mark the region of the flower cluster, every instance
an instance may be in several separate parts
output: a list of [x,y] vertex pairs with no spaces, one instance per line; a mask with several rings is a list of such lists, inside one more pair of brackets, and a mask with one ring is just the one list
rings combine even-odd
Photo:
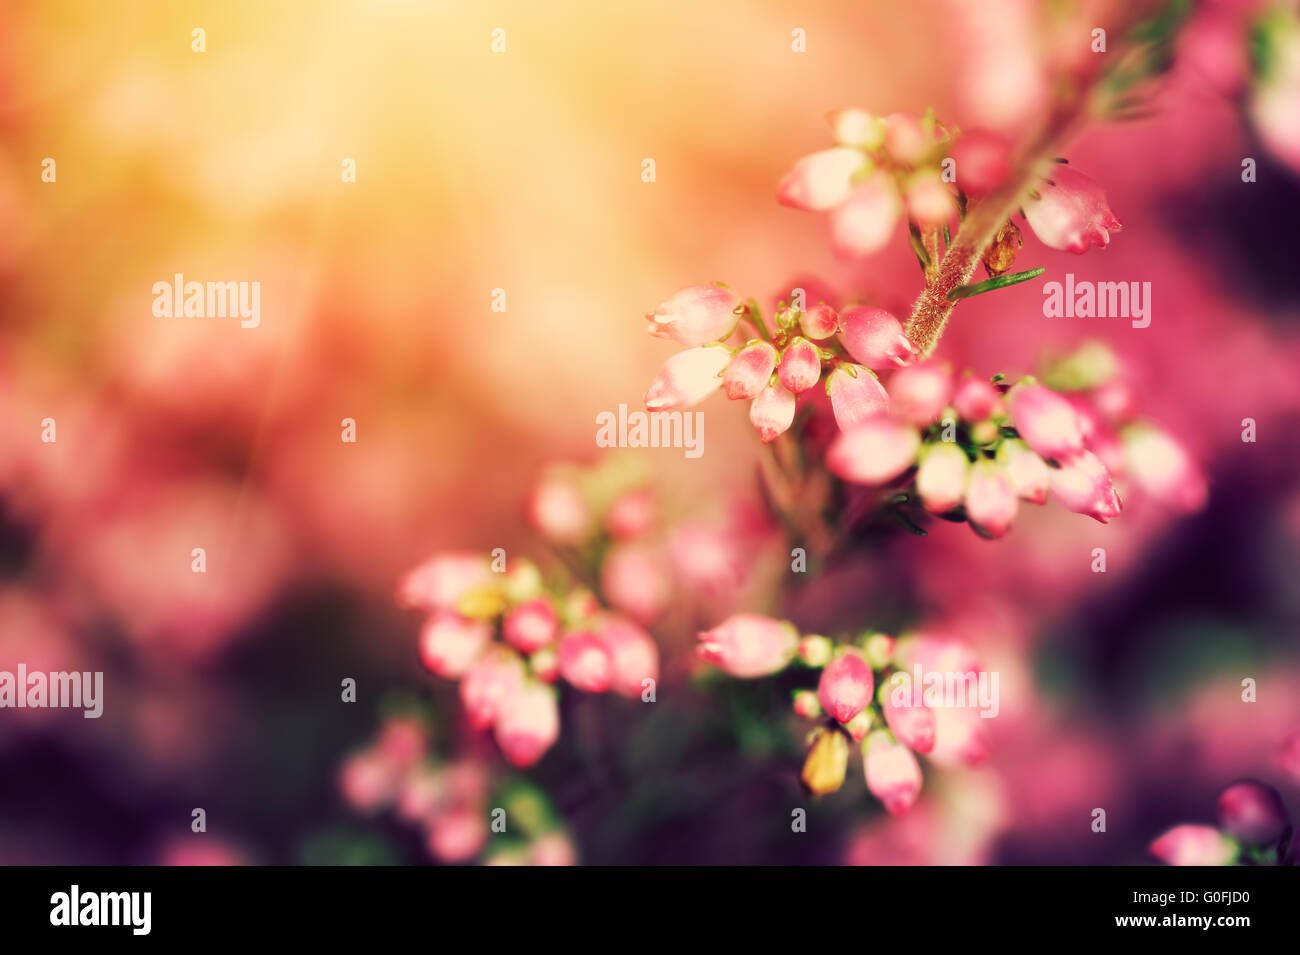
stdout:
[[603,609],[589,589],[546,585],[538,568],[531,561],[516,559],[506,572],[504,553],[493,559],[471,553],[438,553],[410,572],[398,584],[398,603],[428,613],[419,637],[419,659],[433,674],[460,682],[460,697],[472,728],[491,731],[508,762],[520,768],[534,765],[558,738],[560,722],[556,683],[560,678],[582,692],[639,696],[658,679],[658,648],[648,633],[628,617]]
[[[880,118],[860,109],[844,109],[829,116],[836,145],[801,158],[780,182],[777,198],[783,204],[803,210],[828,213],[831,245],[839,256],[852,259],[872,255],[887,246],[904,214],[915,239],[923,244],[922,236],[945,229],[955,217],[964,217],[971,204],[1009,184],[1014,168],[1009,143],[997,133],[977,129],[964,133],[944,127],[929,113],[922,117],[900,111]],[[1108,206],[1102,187],[1082,173],[1064,164],[1040,170],[1022,210],[1026,221],[1046,246],[1079,254],[1094,246],[1104,247],[1122,224]],[[991,264],[990,273],[1005,271],[1011,261]]]
[[1218,802],[1218,826],[1187,824],[1175,826],[1150,844],[1150,852],[1161,861],[1175,866],[1300,864],[1291,842],[1293,830],[1281,798],[1275,789],[1257,781],[1245,780],[1232,785],[1221,793]]
[[[757,614],[737,614],[700,635],[696,655],[735,677],[754,678],[773,675],[794,664],[820,672],[816,687],[794,691],[792,708],[798,716],[823,721],[808,736],[809,749],[801,777],[808,791],[818,795],[837,791],[845,781],[851,744],[860,745],[867,788],[893,816],[907,812],[917,800],[923,785],[918,753],[941,765],[976,765],[986,757],[989,744],[973,699],[965,699],[966,688],[978,681],[982,668],[968,645],[953,636],[919,631],[896,638],[874,631],[854,640],[837,642],[821,635],[800,635],[792,623]],[[961,683],[963,698],[956,706],[928,677],[916,683],[917,674],[936,674]]]
[[487,864],[572,865],[576,852],[542,792],[517,780],[498,784],[483,763],[471,757],[444,764],[429,753],[425,725],[414,716],[389,717],[372,743],[343,762],[339,775],[339,785],[345,801],[357,811],[370,814],[389,808],[403,821],[420,828],[429,854],[442,863],[468,862],[482,856],[489,839],[490,810],[498,805],[515,824],[486,858]]

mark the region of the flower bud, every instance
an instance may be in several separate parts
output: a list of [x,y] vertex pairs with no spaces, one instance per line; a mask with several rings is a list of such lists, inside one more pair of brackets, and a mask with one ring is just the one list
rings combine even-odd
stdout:
[[641,536],[647,533],[653,528],[657,513],[657,503],[653,492],[648,488],[640,487],[623,492],[612,502],[605,515],[604,521],[606,528],[614,538],[627,539]]
[[753,398],[760,394],[767,385],[775,369],[778,357],[776,349],[766,341],[751,341],[738,351],[726,367],[723,379],[725,392],[728,398],[733,400]]
[[598,635],[605,645],[611,661],[611,689],[617,694],[630,698],[640,697],[646,688],[643,681],[649,680],[657,682],[659,677],[659,654],[657,645],[647,632],[631,621],[614,614],[607,614],[600,619]]
[[1018,497],[1036,504],[1045,503],[1051,480],[1051,468],[1022,441],[1017,439],[1006,439],[998,446],[997,459]]
[[933,710],[921,704],[913,705],[910,688],[905,690],[895,687],[883,687],[880,694],[882,711],[887,725],[901,743],[920,754],[930,753],[934,745],[936,732],[936,720]]
[[1237,846],[1232,840],[1213,827],[1202,825],[1179,825],[1169,830],[1150,845],[1149,850],[1155,857],[1172,866],[1197,866],[1230,865],[1237,857]]
[[569,633],[562,637],[559,648],[559,667],[561,676],[574,687],[587,693],[602,693],[609,689],[612,681],[612,661],[605,643],[596,635],[586,632]]
[[882,145],[885,134],[885,121],[859,108],[846,108],[828,115],[835,140],[842,145],[873,151]]
[[826,465],[832,473],[848,482],[875,486],[888,483],[907,471],[913,464],[920,445],[920,437],[916,431],[886,415],[878,415],[841,434],[833,440],[826,454]]
[[881,172],[856,185],[845,201],[830,212],[829,219],[831,245],[836,255],[843,259],[856,259],[872,255],[885,247],[892,237],[901,212],[901,202],[891,178]]
[[471,727],[476,730],[484,730],[493,725],[502,706],[517,695],[523,689],[525,673],[522,661],[513,653],[497,645],[494,649],[478,659],[467,672],[459,687],[460,697]]
[[554,690],[542,683],[528,683],[513,699],[508,701],[500,708],[495,726],[494,735],[507,761],[517,768],[525,768],[536,763],[558,738],[559,726],[559,713]]
[[1207,492],[1205,479],[1182,446],[1166,433],[1150,426],[1139,425],[1124,429],[1122,437],[1125,461],[1130,476],[1145,493],[1168,506],[1187,512],[1198,510],[1205,503]]
[[800,637],[792,624],[761,615],[742,613],[733,615],[711,630],[700,632],[697,654],[700,658],[714,664],[733,676],[747,678],[766,676],[784,669],[792,661]]
[[981,422],[1004,412],[1001,394],[989,381],[971,376],[967,376],[958,383],[953,393],[952,402],[959,417],[968,422]]
[[800,639],[797,652],[800,660],[807,666],[818,668],[825,666],[831,659],[833,648],[832,642],[826,637],[819,635],[806,635]]
[[917,354],[916,349],[904,334],[902,326],[898,319],[890,313],[882,309],[860,306],[856,306],[845,310],[840,319],[840,338],[846,349],[856,361],[871,369],[883,369],[903,366],[915,361]]
[[533,866],[544,867],[567,867],[576,865],[577,853],[572,841],[563,832],[551,832],[537,838],[528,848],[529,861]]
[[530,496],[526,511],[528,522],[550,542],[565,545],[577,545],[588,539],[595,530],[595,519],[577,485],[572,480],[548,475],[539,483]]
[[554,683],[559,675],[559,669],[558,654],[553,644],[534,653],[529,658],[529,670],[536,678],[546,683]]
[[1008,395],[1012,421],[1020,436],[1038,455],[1049,460],[1064,461],[1084,450],[1082,424],[1076,410],[1065,397],[1041,385],[1029,383],[1021,383],[1012,388]]
[[1011,527],[1018,510],[1018,499],[1011,483],[1002,469],[994,462],[987,459],[979,459],[971,468],[965,499],[965,506],[970,523],[984,535],[991,538],[1001,537]]
[[419,654],[422,664],[436,675],[451,679],[458,679],[464,675],[486,647],[491,638],[491,630],[488,624],[481,621],[470,621],[455,614],[436,613],[425,622],[420,632],[418,643]]
[[933,141],[933,137],[927,135],[920,118],[914,114],[903,112],[895,112],[884,117],[885,128],[884,149],[889,158],[899,164],[911,166],[924,157],[926,151]]
[[810,389],[821,379],[821,357],[817,347],[804,338],[796,337],[785,349],[782,355],[779,368],[779,378],[781,385],[794,396]]
[[898,816],[905,814],[917,800],[922,786],[922,774],[918,763],[912,751],[895,740],[888,730],[872,732],[863,745],[864,774],[868,789],[880,800],[891,815]]
[[873,633],[864,640],[864,657],[874,669],[883,669],[892,663],[895,646],[895,638],[883,633]]
[[916,477],[916,487],[925,508],[933,513],[940,514],[953,510],[963,502],[970,463],[965,451],[953,442],[939,442],[923,448]]
[[939,421],[952,395],[952,376],[948,368],[930,361],[900,369],[891,376],[888,388],[892,411],[895,415],[919,428],[924,428]]
[[796,398],[777,382],[767,386],[751,403],[749,418],[764,444],[769,443],[788,430],[792,423],[796,408]]
[[874,689],[873,671],[857,650],[851,648],[843,651],[823,668],[818,687],[818,698],[824,710],[840,723],[847,723],[870,703]]
[[842,431],[847,431],[873,417],[889,410],[889,396],[877,378],[863,366],[844,363],[835,367],[827,378],[826,387],[836,421]]
[[849,197],[852,176],[867,163],[866,158],[858,149],[837,147],[812,153],[800,159],[780,181],[777,198],[781,204],[808,211],[825,211],[841,204]]
[[838,729],[826,728],[818,731],[807,756],[800,778],[810,793],[817,795],[833,793],[841,787],[846,776],[849,750],[849,741],[846,735]]
[[1052,470],[1050,474],[1052,495],[1071,511],[1089,516],[1103,524],[1120,513],[1121,503],[1112,483],[1109,471],[1099,458],[1090,452],[1085,451],[1076,455],[1058,469]]
[[1041,197],[1025,202],[1023,212],[1033,231],[1044,244],[1055,249],[1081,254],[1091,246],[1106,247],[1110,238],[1109,232],[1120,231],[1123,225],[1109,207],[1102,187],[1089,177],[1066,164],[1055,164],[1050,173],[1051,182],[1042,182],[1038,188]]
[[953,218],[957,211],[957,205],[953,194],[940,178],[932,173],[926,173],[911,177],[905,188],[905,200],[909,218],[923,230],[941,228]]
[[794,694],[793,703],[793,708],[796,715],[806,718],[816,718],[823,713],[815,692],[811,690],[799,690]]
[[722,374],[731,359],[730,351],[726,347],[703,345],[675,354],[664,364],[647,390],[643,399],[647,410],[666,410],[691,407],[701,401],[722,385]]
[[436,554],[405,575],[397,586],[397,602],[403,607],[420,609],[426,611],[453,610],[462,595],[472,588],[491,581],[491,571],[487,559],[480,554],[465,552],[448,552]]
[[1261,846],[1273,845],[1283,837],[1290,827],[1286,811],[1278,793],[1273,788],[1251,780],[1247,780],[1232,785],[1221,794],[1218,801],[1218,814],[1220,825],[1225,832],[1245,843]]
[[600,572],[601,586],[608,603],[644,624],[650,623],[663,612],[671,598],[670,571],[666,561],[657,549],[645,543],[619,543],[607,550]]
[[559,618],[547,599],[539,597],[521,604],[512,610],[505,618],[503,624],[503,635],[506,642],[523,653],[532,653],[551,643],[558,633]]
[[953,146],[951,152],[954,163],[955,181],[966,195],[973,198],[981,197],[999,188],[1011,177],[1010,145],[1005,138],[994,132],[978,129],[973,129],[963,133]]
[[651,335],[671,339],[686,347],[693,347],[728,338],[739,323],[741,300],[730,290],[715,286],[694,286],[679,291],[646,316],[649,323],[648,330]]
[[875,724],[875,717],[870,709],[863,709],[847,722],[843,724],[843,728],[853,742],[861,742],[871,730]]
[[803,335],[812,340],[819,341],[831,337],[839,328],[839,318],[835,310],[828,305],[821,303],[812,306],[800,314],[799,323]]
[[962,765],[973,766],[983,762],[988,754],[988,741],[982,718],[976,710],[942,706],[931,710],[934,716],[934,743],[928,756],[939,765],[948,766]]
[[536,564],[527,558],[515,558],[502,580],[502,591],[507,600],[514,604],[522,603],[539,597],[543,591],[543,583],[541,573]]

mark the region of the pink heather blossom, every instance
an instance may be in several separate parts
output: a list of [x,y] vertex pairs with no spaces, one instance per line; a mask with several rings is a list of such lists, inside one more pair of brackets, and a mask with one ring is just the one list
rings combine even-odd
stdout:
[[970,463],[965,451],[953,442],[938,442],[925,449],[922,453],[916,477],[916,487],[924,507],[931,512],[941,514],[955,509],[964,499]]
[[831,444],[826,455],[826,464],[833,474],[848,482],[876,486],[892,481],[913,465],[920,446],[920,437],[916,430],[886,415],[878,415],[862,422],[855,427],[840,434]]
[[420,659],[423,665],[436,675],[451,679],[460,679],[479,657],[491,639],[491,628],[481,621],[467,619],[451,613],[435,613],[424,624],[420,631],[418,643]]
[[996,462],[981,458],[972,466],[965,498],[965,505],[969,521],[987,537],[998,538],[1005,534],[1015,519],[1018,509],[1018,499],[1015,491],[1005,472]]
[[810,690],[800,690],[795,693],[793,701],[793,708],[796,715],[806,718],[817,718],[822,712],[816,693]]
[[859,108],[848,108],[831,113],[827,117],[832,129],[833,136],[839,144],[871,150],[879,148],[883,143],[885,132],[885,121]]
[[922,229],[938,229],[950,221],[957,212],[957,204],[952,192],[937,175],[927,173],[912,178],[906,186],[904,196],[909,218]]
[[840,429],[846,432],[865,421],[889,410],[890,406],[889,396],[879,379],[864,366],[846,363],[840,363],[828,375],[825,387],[830,398],[835,419]]
[[811,634],[801,637],[798,645],[797,654],[801,662],[809,666],[818,668],[823,667],[830,662],[834,648],[832,643],[826,636]]
[[798,395],[812,388],[820,379],[822,366],[819,349],[809,341],[797,336],[784,350],[779,367],[779,379],[782,386],[793,395]]
[[488,828],[484,812],[472,807],[457,807],[436,814],[430,822],[428,842],[430,852],[440,861],[446,863],[464,862],[474,857],[482,848],[488,836]]
[[1001,394],[989,381],[971,376],[966,376],[955,387],[952,399],[953,406],[961,419],[971,422],[981,422],[1004,412]]
[[870,703],[874,689],[872,669],[856,649],[848,649],[838,655],[823,669],[818,686],[818,698],[823,709],[832,717],[841,723],[848,723]]
[[1121,512],[1121,503],[1111,481],[1110,473],[1100,459],[1090,452],[1084,451],[1074,456],[1060,468],[1051,471],[1051,494],[1071,511],[1090,516],[1102,523],[1106,523]]
[[663,556],[657,548],[644,543],[619,543],[608,550],[600,572],[601,586],[607,600],[614,607],[627,613],[641,623],[649,623],[661,614],[671,598],[669,569]]
[[740,320],[741,299],[729,290],[715,286],[694,286],[679,291],[646,316],[649,323],[648,330],[653,336],[669,338],[688,348],[724,339],[731,335]]
[[725,346],[703,345],[674,354],[662,367],[644,395],[645,407],[651,411],[691,407],[703,400],[723,384],[722,375],[731,359],[731,353]]
[[852,176],[866,164],[866,157],[857,148],[835,147],[803,156],[783,178],[778,187],[778,201],[783,204],[808,211],[825,211],[844,203],[850,194]]
[[445,782],[443,773],[424,767],[417,767],[403,777],[395,804],[395,811],[400,818],[412,822],[417,822],[428,818],[445,795]]
[[634,623],[615,614],[603,615],[598,624],[598,637],[603,641],[611,661],[611,689],[617,694],[631,698],[640,697],[646,688],[643,684],[645,680],[659,681],[659,654],[657,645],[648,633]]
[[1228,834],[1245,843],[1264,846],[1271,845],[1280,840],[1290,827],[1286,810],[1276,790],[1257,782],[1248,780],[1232,785],[1221,794],[1218,801],[1218,816],[1221,827]]
[[716,601],[726,601],[743,583],[746,570],[745,557],[735,536],[723,528],[689,524],[678,528],[673,533],[669,544],[674,572],[680,586],[688,592]]
[[935,720],[934,744],[928,755],[931,760],[941,766],[978,765],[986,759],[989,751],[987,734],[983,725],[984,721],[977,709],[942,706],[932,709]]
[[529,660],[529,670],[537,679],[552,685],[559,677],[559,661],[558,654],[554,646],[549,646],[530,655]]
[[933,136],[927,135],[920,117],[907,112],[895,112],[884,117],[885,131],[883,146],[886,153],[894,162],[908,166],[915,165],[917,161],[923,158],[927,150],[933,144]]
[[1166,433],[1151,426],[1137,425],[1124,430],[1122,437],[1124,458],[1128,474],[1145,493],[1167,505],[1182,511],[1195,511],[1205,504],[1207,492],[1205,479],[1182,446]]
[[492,578],[488,560],[482,554],[466,553],[440,553],[430,558],[405,575],[398,584],[397,601],[400,606],[428,611],[454,610],[461,596],[472,588],[487,582]]
[[922,786],[922,773],[912,750],[896,741],[888,730],[879,730],[870,734],[864,745],[864,775],[869,791],[880,800],[892,816],[904,815],[916,802]]
[[925,754],[931,751],[935,743],[936,723],[934,712],[930,708],[923,705],[913,705],[910,697],[896,705],[891,687],[883,693],[881,707],[887,726],[903,744],[918,753]]
[[858,363],[872,369],[885,369],[904,366],[916,360],[917,351],[905,335],[901,324],[895,316],[882,309],[860,306],[856,306],[845,310],[840,319],[840,339],[846,349]]
[[1049,460],[1064,461],[1083,450],[1084,442],[1081,419],[1073,405],[1063,396],[1041,385],[1028,383],[1021,383],[1012,388],[1008,395],[1012,421],[1020,436],[1038,455]]
[[612,660],[606,644],[595,633],[577,632],[563,636],[559,646],[559,667],[561,676],[576,688],[588,693],[602,693],[609,689],[613,678]]
[[1056,164],[1049,173],[1053,184],[1043,182],[1039,186],[1040,199],[1028,201],[1024,207],[1024,214],[1033,231],[1044,244],[1055,249],[1081,254],[1092,246],[1105,247],[1110,239],[1109,233],[1121,230],[1122,224],[1108,206],[1104,191],[1095,181],[1066,164]]
[[788,430],[792,423],[796,408],[796,398],[778,382],[768,385],[752,402],[749,415],[751,423],[757,431],[763,444],[769,443]]
[[999,188],[1008,181],[1011,173],[1010,146],[1004,137],[991,131],[976,129],[963,133],[952,148],[951,155],[954,160],[956,183],[967,196],[975,198],[981,197]]
[[471,727],[476,730],[484,730],[493,725],[501,708],[521,691],[524,684],[525,674],[523,663],[516,654],[498,645],[494,650],[486,654],[473,664],[459,684],[459,694]]
[[791,623],[756,614],[741,613],[733,615],[714,628],[700,633],[697,654],[700,658],[719,667],[732,676],[747,678],[766,676],[784,669],[793,659],[800,636]]
[[559,730],[559,713],[554,689],[542,683],[529,683],[511,700],[507,701],[498,714],[494,732],[498,744],[507,760],[519,769],[534,765],[557,739]]
[[841,725],[852,741],[861,742],[874,725],[874,717],[869,709],[860,710],[851,720]]
[[734,400],[755,398],[767,386],[776,366],[778,355],[773,345],[764,341],[751,341],[738,351],[727,366],[723,377],[724,391],[728,398]]
[[427,741],[427,734],[422,724],[417,719],[406,717],[392,717],[385,722],[373,746],[373,751],[382,758],[387,760],[400,771],[405,772],[423,755]]
[[835,310],[828,305],[822,303],[812,306],[805,311],[800,313],[799,321],[801,330],[808,339],[819,341],[831,337],[839,328],[839,318]]
[[1154,856],[1167,864],[1175,866],[1206,866],[1231,864],[1236,857],[1237,847],[1232,840],[1213,827],[1204,825],[1181,825],[1173,828],[1150,844],[1149,850]]
[[391,763],[371,751],[364,751],[350,757],[342,764],[339,774],[339,787],[344,800],[355,810],[365,813],[373,812],[390,801],[396,792],[397,779]]
[[854,259],[869,256],[883,249],[892,237],[902,209],[902,204],[891,178],[883,173],[877,173],[854,187],[847,199],[831,211],[829,218],[831,244],[835,254],[844,259]]
[[952,375],[947,367],[931,361],[901,369],[891,377],[888,387],[892,411],[898,417],[921,429],[939,421],[952,395]]
[[1043,460],[1022,441],[1017,439],[1005,439],[998,448],[997,459],[1018,497],[1036,504],[1045,504],[1051,481],[1051,470]]
[[533,491],[526,508],[526,515],[530,524],[551,542],[566,545],[577,545],[588,539],[595,529],[595,518],[575,482],[563,477],[549,476],[544,478]]
[[653,492],[647,488],[634,488],[619,494],[607,509],[604,520],[606,528],[614,538],[627,539],[642,536],[653,528],[657,514],[657,504]]
[[505,616],[503,623],[503,635],[506,642],[523,653],[532,653],[553,642],[558,632],[559,624],[558,616],[547,599],[539,597],[518,605]]

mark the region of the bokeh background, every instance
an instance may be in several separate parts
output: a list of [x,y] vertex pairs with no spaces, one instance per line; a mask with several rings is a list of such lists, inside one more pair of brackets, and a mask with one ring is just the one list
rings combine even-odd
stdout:
[[[905,240],[865,264],[835,260],[821,218],[777,206],[774,184],[795,158],[827,144],[826,112],[851,104],[882,113],[933,107],[948,124],[1016,127],[1031,110],[1044,55],[1026,37],[1037,3],[660,1],[655,3],[339,0],[317,3],[5,0],[0,38],[0,665],[106,671],[105,714],[0,710],[0,860],[7,863],[428,861],[419,842],[399,825],[357,818],[337,792],[339,760],[372,736],[396,694],[435,702],[441,746],[475,748],[453,699],[415,664],[415,620],[393,605],[394,580],[435,549],[539,551],[520,514],[528,490],[549,461],[596,461],[595,415],[639,398],[671,347],[645,335],[641,316],[678,287],[719,279],[766,301],[807,277],[905,313],[920,281]],[[1172,823],[1212,821],[1214,794],[1243,774],[1276,784],[1296,816],[1300,783],[1276,757],[1283,738],[1300,725],[1300,453],[1300,293],[1293,266],[1300,176],[1261,145],[1240,106],[1192,62],[1178,62],[1146,120],[1088,128],[1067,155],[1105,188],[1125,227],[1106,250],[1078,258],[1046,249],[1027,231],[1020,262],[1090,279],[1152,282],[1152,324],[1043,318],[1037,281],[961,305],[939,354],[982,373],[1031,371],[1044,353],[1098,337],[1120,354],[1146,413],[1188,444],[1211,478],[1207,509],[1188,518],[1137,505],[1106,528],[1052,507],[1025,517],[1007,540],[988,544],[958,525],[899,543],[842,573],[862,613],[897,606],[899,588],[966,631],[1003,674],[1004,712],[987,766],[927,779],[927,797],[905,821],[885,820],[858,783],[810,807],[810,833],[791,836],[799,735],[766,689],[692,681],[689,632],[659,633],[668,677],[655,712],[602,699],[569,701],[562,747],[532,774],[565,818],[581,859],[591,862],[1147,862],[1146,844]],[[708,510],[749,492],[758,445],[740,407],[707,403],[705,454],[693,461],[670,449],[636,452],[676,510]],[[261,324],[153,317],[151,285],[178,272],[192,279],[261,281]],[[1089,572],[1092,547],[1108,548],[1109,573]],[[340,703],[339,679],[358,679],[359,702]],[[207,547],[208,574],[189,571],[194,546]],[[208,833],[190,833],[191,808],[207,809]],[[1108,833],[1089,831],[1096,806],[1108,808]],[[1258,703],[1240,702],[1244,677],[1259,681]],[[339,441],[342,418],[357,420],[357,444]],[[1258,182],[1241,182],[1242,157],[1258,160]],[[1240,441],[1244,417],[1257,420],[1258,443]],[[57,420],[57,443],[40,442],[45,417]],[[191,52],[192,28],[206,30],[206,53]],[[356,159],[356,183],[340,181],[343,159]],[[44,158],[57,160],[57,182],[41,181]],[[491,52],[492,29],[505,29],[506,52]],[[807,52],[791,51],[793,29],[806,30]],[[642,159],[655,159],[656,182],[642,182]]]

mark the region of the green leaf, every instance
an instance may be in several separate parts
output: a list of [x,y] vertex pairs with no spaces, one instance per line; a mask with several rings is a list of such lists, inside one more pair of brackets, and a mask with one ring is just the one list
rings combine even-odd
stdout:
[[950,291],[946,297],[949,301],[956,301],[1024,282],[1039,276],[1045,272],[1045,267],[1038,268],[1008,275],[998,276],[976,284],[960,286]]

